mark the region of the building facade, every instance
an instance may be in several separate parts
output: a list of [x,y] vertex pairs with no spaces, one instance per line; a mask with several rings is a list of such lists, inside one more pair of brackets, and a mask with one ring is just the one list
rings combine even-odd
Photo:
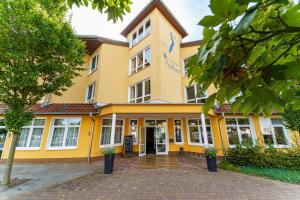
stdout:
[[[32,107],[35,117],[31,123],[23,127],[17,146],[15,157],[16,161],[41,162],[70,162],[95,160],[102,157],[101,149],[114,145],[116,153],[122,153],[124,136],[133,134],[134,142],[134,151],[138,157],[148,154],[167,155],[178,154],[181,148],[188,154],[196,156],[203,154],[205,146],[213,146],[217,148],[219,156],[223,156],[225,148],[233,148],[237,143],[270,144],[278,148],[287,148],[291,147],[298,134],[287,130],[283,124],[279,113],[275,113],[269,119],[261,116],[245,116],[231,111],[230,105],[225,105],[219,108],[211,109],[207,115],[203,114],[202,106],[208,96],[216,90],[212,85],[205,93],[199,93],[199,86],[192,84],[186,75],[185,66],[187,59],[196,54],[201,41],[181,42],[187,33],[166,6],[159,0],[152,0],[121,33],[129,42],[122,42],[96,36],[78,36],[86,43],[85,70],[74,81],[74,85],[61,96],[56,96],[52,94],[45,96],[42,103]],[[0,148],[3,148],[2,160],[7,159],[11,138],[9,133],[5,139],[5,127],[0,125]],[[0,112],[5,111],[5,106],[1,105]]]

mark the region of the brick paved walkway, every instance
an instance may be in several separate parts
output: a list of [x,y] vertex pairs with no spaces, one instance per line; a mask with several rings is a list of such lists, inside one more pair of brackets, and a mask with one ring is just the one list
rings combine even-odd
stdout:
[[104,175],[101,171],[88,176],[71,181],[67,183],[22,197],[21,199],[78,199],[102,199],[106,200],[111,199],[117,200],[126,199],[159,199],[163,200],[168,199],[235,199],[239,200],[250,199],[257,200],[268,199],[272,200],[281,199],[293,200],[300,199],[300,186],[296,185],[279,182],[257,177],[253,177],[241,174],[220,170],[216,173],[209,173],[205,168],[204,161],[195,158],[155,157],[151,156],[140,159],[138,158],[129,158],[116,160],[115,165],[115,170],[113,175]]

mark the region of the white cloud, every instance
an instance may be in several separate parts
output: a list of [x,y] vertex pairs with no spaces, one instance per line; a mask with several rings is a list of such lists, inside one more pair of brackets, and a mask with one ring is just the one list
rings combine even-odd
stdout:
[[[125,41],[126,40],[120,33],[133,19],[151,0],[133,0],[133,3],[131,7],[131,12],[125,16],[123,21],[119,21],[115,24],[111,21],[107,21],[107,14],[102,14],[96,10],[94,10],[90,7],[73,7],[72,12],[72,24],[78,34],[83,35],[97,35],[113,39],[121,40]],[[210,13],[209,7],[208,9],[209,0],[163,0],[164,2],[174,15],[188,32],[189,36],[184,39],[184,41],[188,41],[200,39],[202,38],[202,28],[199,26],[197,24],[202,17]]]

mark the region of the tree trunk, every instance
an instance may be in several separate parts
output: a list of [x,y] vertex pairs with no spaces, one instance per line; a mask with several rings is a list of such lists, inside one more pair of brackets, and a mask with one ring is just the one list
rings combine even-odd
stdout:
[[18,139],[19,134],[15,133],[12,133],[12,138],[10,147],[9,152],[9,153],[6,164],[5,171],[3,179],[2,184],[3,187],[7,187],[10,182],[10,180],[12,168],[13,163],[14,159],[15,152]]

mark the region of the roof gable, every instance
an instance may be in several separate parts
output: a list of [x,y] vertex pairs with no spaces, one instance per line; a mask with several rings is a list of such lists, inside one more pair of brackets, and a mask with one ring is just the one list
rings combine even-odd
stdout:
[[166,18],[174,27],[180,34],[182,37],[183,38],[187,36],[188,34],[181,24],[178,21],[175,17],[171,12],[161,0],[152,0],[133,20],[129,23],[121,33],[125,38],[138,24],[140,24],[156,7]]

